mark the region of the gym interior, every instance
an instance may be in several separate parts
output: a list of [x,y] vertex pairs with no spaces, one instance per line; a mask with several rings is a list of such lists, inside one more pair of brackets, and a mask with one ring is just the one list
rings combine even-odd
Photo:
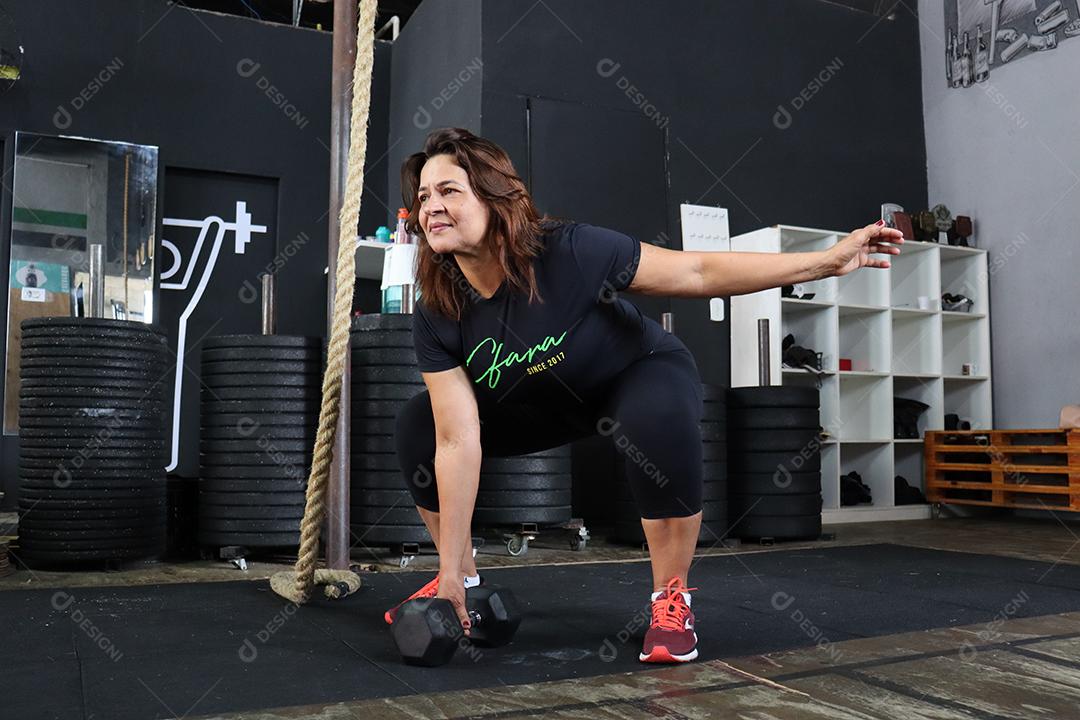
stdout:
[[[0,717],[77,719],[598,718],[1076,718],[1080,698],[1080,395],[1073,374],[1080,330],[1075,320],[1080,143],[1077,138],[1080,9],[1077,0],[154,0],[0,0],[0,250],[9,266],[0,460]],[[572,395],[624,351],[596,340],[619,331],[661,338],[590,388],[621,386],[615,411],[572,435],[559,415],[505,424],[475,399],[530,385]],[[587,301],[533,339],[514,324],[533,311],[509,279],[541,282],[551,313]],[[528,273],[519,274],[524,223],[533,207],[553,224]],[[697,375],[631,384],[627,369],[678,355]],[[491,330],[498,352],[483,368],[449,347]],[[486,453],[462,437],[521,439],[519,452]],[[457,322],[431,314],[437,300],[467,298]],[[658,512],[653,499],[679,489],[686,512]],[[668,412],[679,389],[689,392],[689,415]],[[646,413],[632,424],[618,414],[635,401]],[[404,466],[426,440],[431,463]],[[549,334],[581,321],[588,337]],[[421,508],[421,493],[440,498],[441,512]]]

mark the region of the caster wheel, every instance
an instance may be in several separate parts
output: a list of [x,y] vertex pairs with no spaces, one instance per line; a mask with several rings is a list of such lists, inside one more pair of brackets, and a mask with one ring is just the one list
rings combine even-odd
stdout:
[[507,540],[507,550],[510,555],[515,557],[525,554],[528,549],[528,541],[523,538],[514,536]]

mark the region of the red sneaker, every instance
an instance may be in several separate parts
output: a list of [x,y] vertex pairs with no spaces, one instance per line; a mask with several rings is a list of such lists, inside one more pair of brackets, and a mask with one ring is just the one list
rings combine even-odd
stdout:
[[699,653],[696,648],[697,638],[694,628],[694,616],[682,593],[697,588],[686,588],[678,577],[670,579],[664,591],[652,602],[652,619],[645,637],[643,649],[639,657],[639,661],[658,663],[686,662],[696,659]]
[[397,605],[385,612],[384,617],[384,621],[388,624],[392,624],[399,608],[405,603],[415,599],[436,597],[438,591],[439,579],[437,574],[436,577]]

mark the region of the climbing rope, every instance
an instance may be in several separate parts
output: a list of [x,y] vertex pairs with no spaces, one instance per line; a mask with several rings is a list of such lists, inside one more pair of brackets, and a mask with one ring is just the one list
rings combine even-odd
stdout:
[[342,380],[350,326],[350,315],[354,289],[356,240],[363,183],[373,57],[376,0],[361,0],[359,6],[356,58],[353,74],[353,96],[351,108],[348,166],[342,206],[339,215],[339,239],[336,269],[336,290],[333,307],[327,366],[323,381],[320,414],[311,470],[306,491],[306,507],[301,526],[301,540],[294,571],[275,573],[270,582],[273,591],[297,604],[302,604],[308,600],[315,584],[322,584],[327,597],[336,598],[358,590],[361,578],[351,571],[316,569],[319,536],[325,512],[326,483],[333,450],[338,420]]

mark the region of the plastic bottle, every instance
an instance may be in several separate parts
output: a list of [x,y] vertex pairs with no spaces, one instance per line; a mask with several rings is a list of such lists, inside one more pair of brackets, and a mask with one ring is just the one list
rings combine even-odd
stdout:
[[[382,298],[382,313],[402,313],[402,286],[398,285],[389,287],[383,291]],[[408,242],[408,235],[405,225],[406,220],[408,216],[408,210],[403,207],[398,210],[396,228],[393,237],[393,242],[397,243],[402,242]]]
[[377,241],[390,243],[391,239],[391,234],[389,229],[385,226],[379,226],[375,233],[375,237]]

